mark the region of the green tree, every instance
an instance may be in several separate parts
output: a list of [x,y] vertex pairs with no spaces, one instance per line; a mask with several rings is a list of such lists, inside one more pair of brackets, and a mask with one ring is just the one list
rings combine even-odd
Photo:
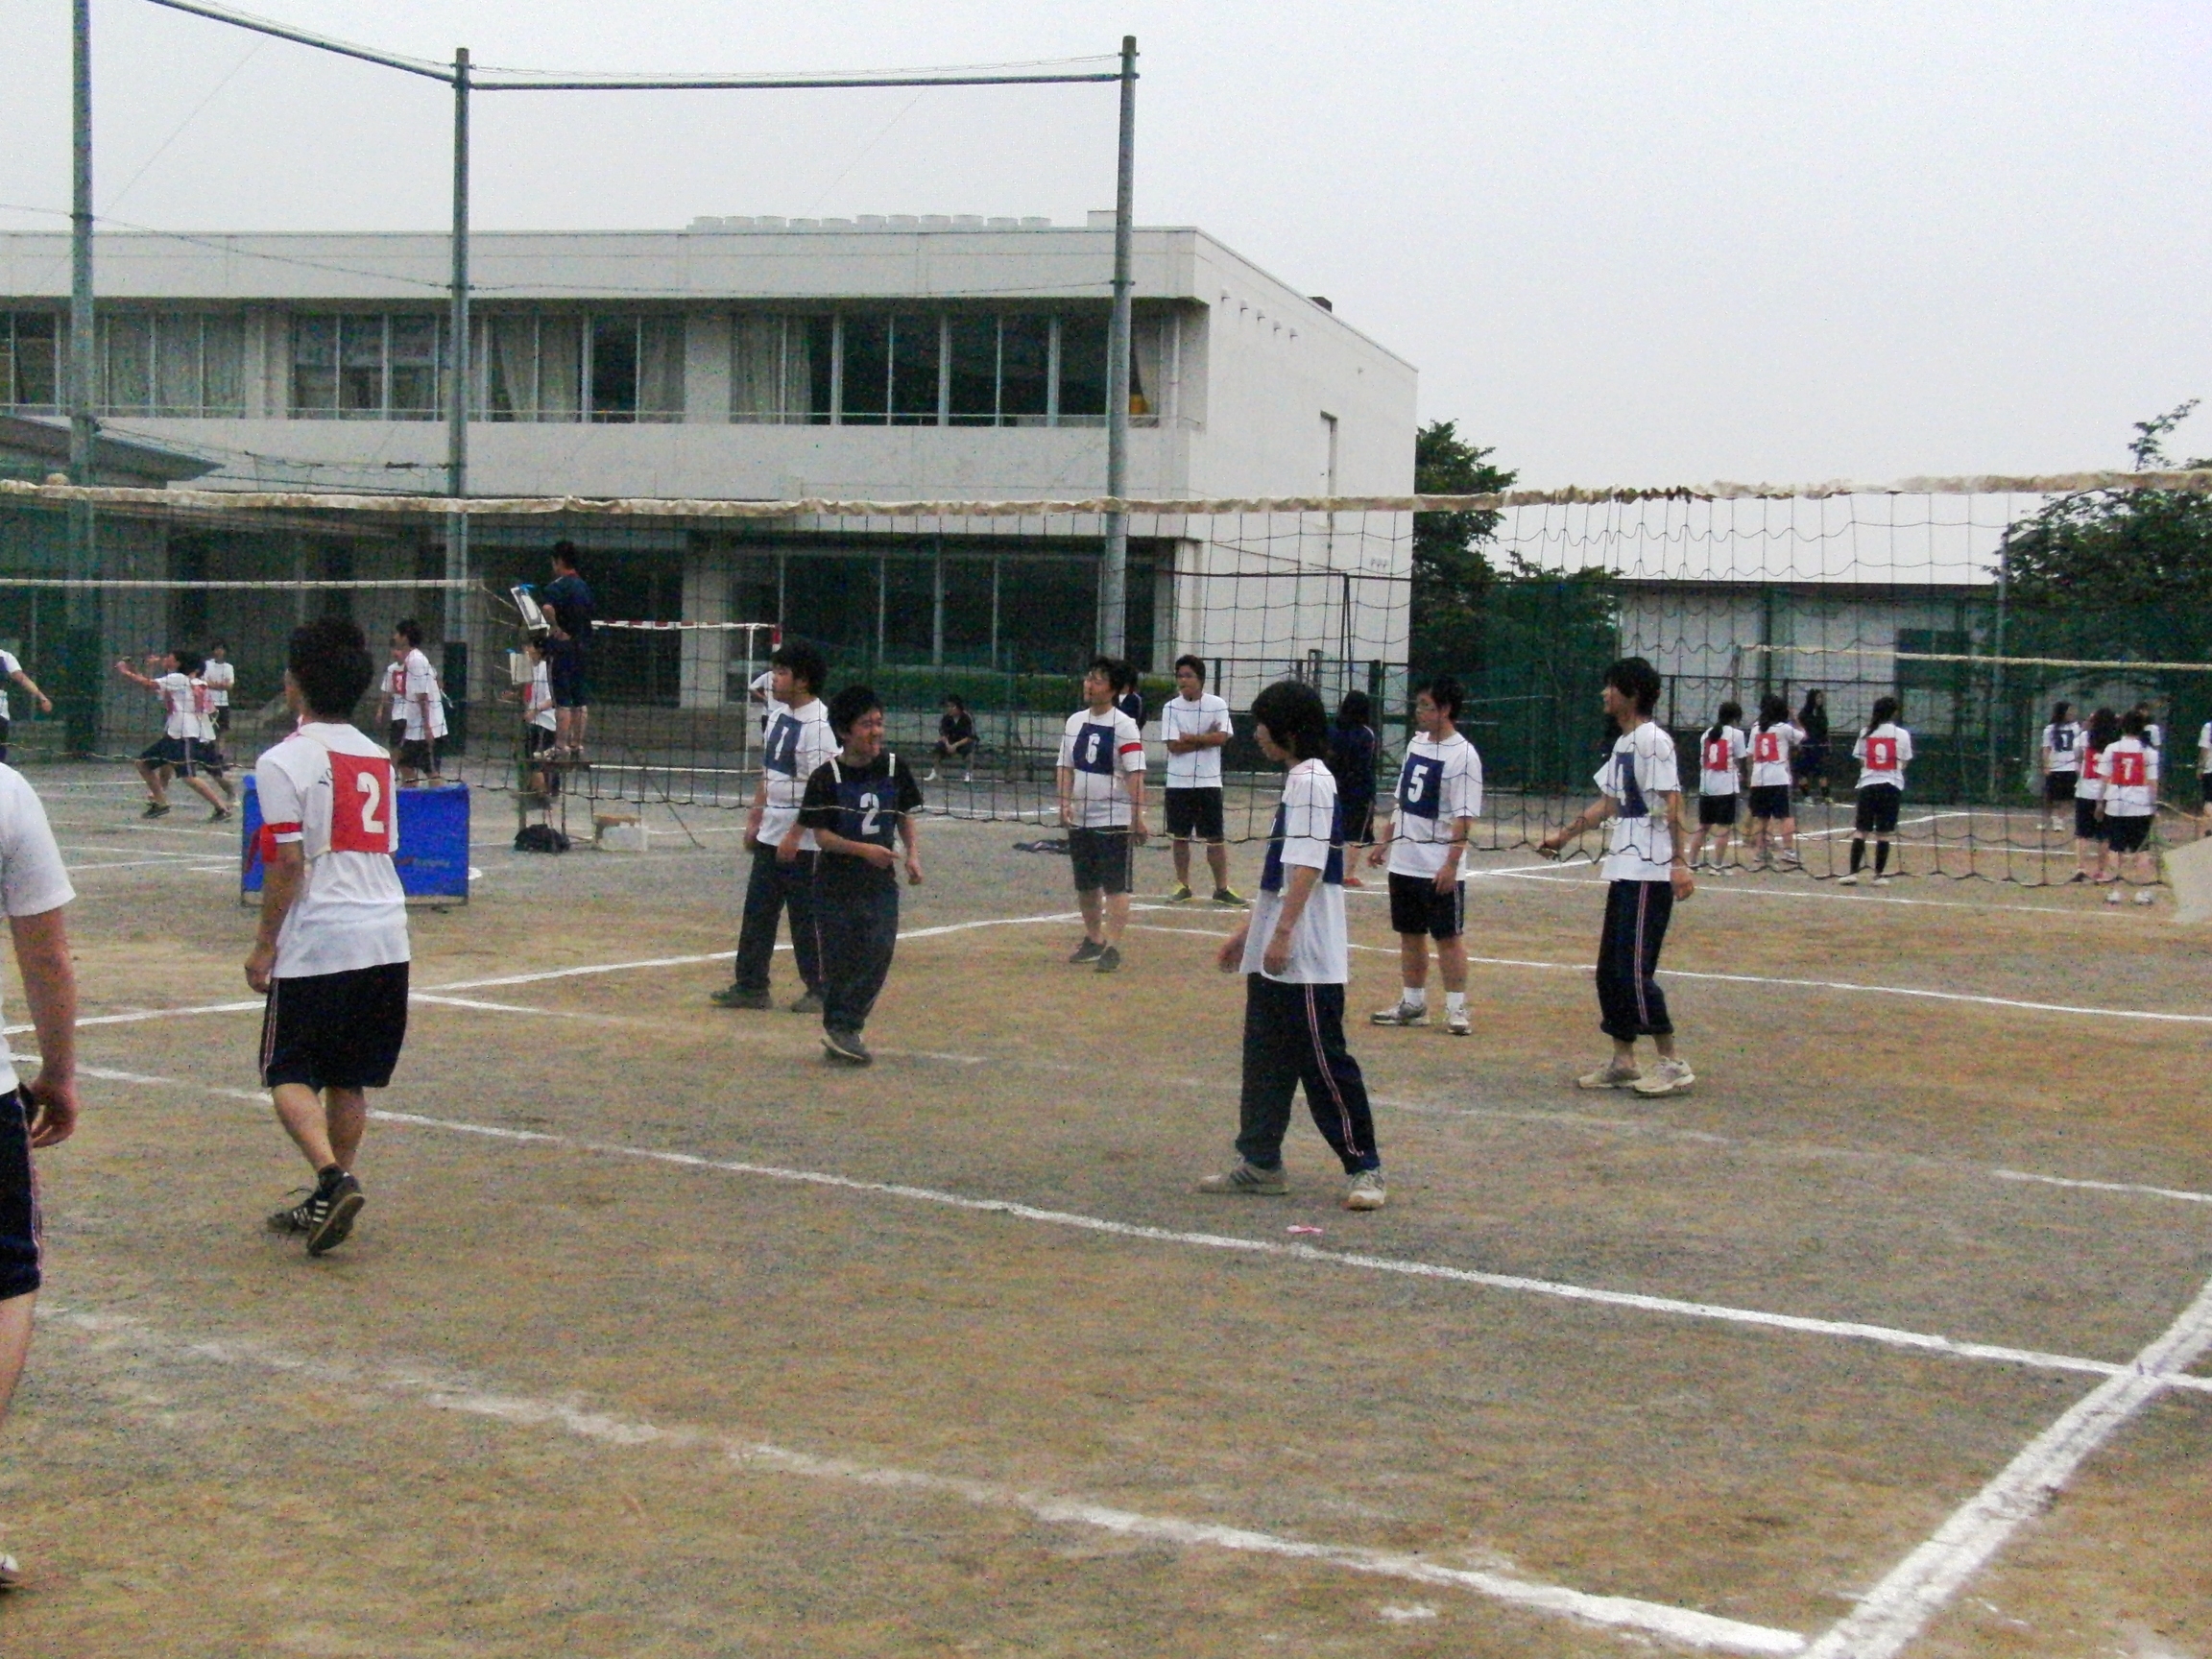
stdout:
[[[1463,667],[1479,655],[1482,616],[1496,574],[1483,549],[1494,535],[1501,515],[1494,511],[1414,514],[1410,606],[1410,661],[1417,674]],[[1518,473],[1493,464],[1494,449],[1475,445],[1459,437],[1455,421],[1438,420],[1417,429],[1415,447],[1415,491],[1423,494],[1477,494],[1502,492],[1513,485]]]

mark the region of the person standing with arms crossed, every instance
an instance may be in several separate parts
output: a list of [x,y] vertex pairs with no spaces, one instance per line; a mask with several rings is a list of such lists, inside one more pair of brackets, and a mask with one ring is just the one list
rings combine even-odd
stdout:
[[1447,1029],[1454,1037],[1471,1034],[1466,1002],[1467,963],[1464,942],[1463,855],[1481,808],[1482,774],[1479,755],[1455,725],[1463,704],[1463,690],[1455,677],[1439,676],[1418,691],[1414,703],[1415,736],[1408,745],[1397,787],[1392,818],[1367,855],[1370,865],[1387,865],[1392,927],[1400,939],[1402,987],[1396,1003],[1370,1016],[1377,1025],[1410,1026],[1427,1023],[1428,944],[1432,937],[1445,988]]
[[1237,907],[1247,902],[1231,889],[1228,877],[1221,752],[1234,733],[1227,702],[1205,689],[1205,667],[1201,659],[1188,654],[1177,659],[1174,671],[1180,696],[1166,702],[1160,712],[1162,733],[1168,755],[1165,797],[1176,885],[1168,896],[1171,902],[1186,902],[1194,896],[1189,880],[1192,836],[1203,841],[1213,880],[1213,902]]
[[[1656,971],[1673,905],[1694,896],[1695,881],[1684,855],[1681,789],[1672,737],[1652,717],[1662,684],[1656,670],[1643,658],[1617,661],[1606,672],[1601,694],[1604,710],[1621,732],[1597,780],[1601,798],[1538,844],[1551,856],[1587,829],[1610,821],[1602,873],[1609,884],[1596,980],[1603,1031],[1614,1043],[1613,1058],[1604,1066],[1576,1079],[1578,1087],[1592,1090],[1627,1088],[1646,1097],[1665,1096],[1687,1089],[1696,1081],[1689,1065],[1675,1054],[1674,1030]],[[1635,1043],[1648,1036],[1658,1056],[1648,1073],[1636,1065]]]
[[404,897],[392,856],[398,849],[394,765],[384,750],[349,722],[376,671],[358,626],[346,617],[326,616],[295,630],[288,646],[285,696],[299,728],[257,761],[256,780],[265,819],[260,849],[265,868],[258,933],[243,969],[250,987],[267,997],[259,1060],[278,1120],[316,1176],[315,1185],[267,1217],[269,1230],[303,1238],[308,1256],[322,1256],[346,1240],[366,1199],[355,1169],[368,1119],[366,1091],[388,1086],[406,1035],[411,950]]
[[1073,878],[1085,926],[1085,937],[1068,960],[1109,974],[1121,966],[1119,944],[1128,919],[1135,847],[1148,838],[1144,805],[1145,757],[1139,728],[1130,715],[1116,706],[1115,678],[1121,665],[1101,656],[1092,661],[1082,684],[1087,706],[1067,720],[1055,774],[1060,821],[1068,830]]
[[[38,1075],[26,1085],[0,1046],[0,1419],[4,1416],[29,1356],[35,1305],[42,1283],[41,1225],[33,1153],[59,1145],[71,1136],[80,1114],[75,1082],[76,988],[63,910],[75,896],[41,804],[18,772],[0,764],[0,909],[5,909],[39,1052]],[[0,1592],[21,1589],[26,1579],[15,1558],[0,1553]]]

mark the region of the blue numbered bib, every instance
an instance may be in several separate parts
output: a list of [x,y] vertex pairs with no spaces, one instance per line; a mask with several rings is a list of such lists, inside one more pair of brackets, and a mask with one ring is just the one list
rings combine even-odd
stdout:
[[1117,770],[1116,729],[1112,724],[1086,723],[1079,728],[1073,741],[1072,768],[1076,771],[1111,777]]
[[1445,765],[1440,759],[1409,754],[1406,758],[1399,786],[1398,805],[1400,811],[1412,816],[1434,820],[1439,817]]
[[1614,757],[1618,796],[1617,814],[1624,818],[1644,818],[1649,816],[1649,807],[1635,776],[1634,755],[1629,752],[1617,752]]
[[836,833],[849,840],[869,842],[887,847],[893,846],[898,818],[896,780],[898,763],[893,756],[891,765],[882,777],[848,777],[836,762],[831,762],[837,784],[840,817]]
[[2052,747],[2055,754],[2062,755],[2072,753],[2076,733],[2071,729],[2061,728],[2054,731],[2053,735]]
[[[1264,860],[1261,886],[1262,891],[1280,892],[1284,885],[1283,845],[1287,833],[1286,806],[1279,802]],[[1330,851],[1322,875],[1322,882],[1341,885],[1343,878],[1342,817],[1340,804],[1333,815]]]
[[796,755],[801,732],[801,723],[787,713],[779,713],[771,726],[766,738],[763,758],[763,769],[790,778],[795,776],[797,764]]

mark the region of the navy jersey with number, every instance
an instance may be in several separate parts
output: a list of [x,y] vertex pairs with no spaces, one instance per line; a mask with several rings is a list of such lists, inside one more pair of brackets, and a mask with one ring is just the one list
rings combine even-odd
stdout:
[[[1261,887],[1263,892],[1281,892],[1284,886],[1283,844],[1288,832],[1286,805],[1279,803],[1271,830],[1263,864]],[[1343,878],[1342,816],[1340,804],[1332,816],[1330,850],[1322,874],[1322,882],[1341,885]]]
[[1649,816],[1649,806],[1636,777],[1635,757],[1631,751],[1620,750],[1613,755],[1614,774],[1617,790],[1617,815],[1623,818],[1642,818]]
[[1444,774],[1444,763],[1438,758],[1408,754],[1403,765],[1397,798],[1397,806],[1401,812],[1421,818],[1435,819],[1438,815]]
[[[854,767],[836,757],[817,769],[807,782],[800,818],[805,828],[819,832],[826,830],[846,840],[895,849],[902,821],[923,805],[923,794],[909,768],[894,754],[883,754],[866,767]],[[858,855],[824,850],[821,871],[824,879],[865,878],[896,883],[895,871],[877,869]]]
[[1119,771],[1116,727],[1110,723],[1085,722],[1073,739],[1072,768],[1077,771],[1111,776]]

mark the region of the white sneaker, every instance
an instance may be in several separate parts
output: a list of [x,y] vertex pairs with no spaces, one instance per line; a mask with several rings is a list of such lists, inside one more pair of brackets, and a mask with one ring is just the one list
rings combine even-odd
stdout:
[[1348,1183],[1343,1202],[1344,1208],[1353,1211],[1375,1211],[1383,1208],[1387,1198],[1386,1189],[1381,1169],[1362,1170],[1352,1176]]
[[1639,1096],[1657,1097],[1674,1094],[1687,1089],[1696,1080],[1688,1063],[1676,1058],[1658,1059],[1645,1076],[1630,1086]]
[[1854,886],[1858,884],[1860,878],[1856,873],[1851,873],[1839,878],[1839,886]]
[[2104,902],[2111,905],[2117,905],[2123,902],[2122,895],[2118,889],[2115,887],[2108,890],[2105,896]]
[[933,768],[926,773],[922,781],[926,782],[933,782],[937,781],[938,774]]
[[1285,1195],[1288,1190],[1286,1171],[1280,1166],[1273,1169],[1263,1169],[1241,1160],[1238,1165],[1220,1174],[1204,1177],[1196,1185],[1200,1192],[1246,1195]]
[[1426,1007],[1402,1001],[1389,1008],[1376,1011],[1371,1017],[1371,1022],[1377,1025],[1393,1026],[1410,1026],[1427,1024],[1429,1016]]
[[1888,887],[1893,878],[1886,875],[1880,875],[1875,878],[1873,884],[1878,887]]
[[2145,888],[2137,891],[2133,902],[2139,905],[2150,905],[2155,902],[2155,890],[2149,888]]
[[1463,1008],[1455,1011],[1448,1011],[1446,1029],[1451,1036],[1463,1037],[1471,1034],[1471,1025],[1469,1014]]
[[1587,1090],[1599,1090],[1628,1088],[1637,1084],[1644,1074],[1634,1064],[1623,1064],[1618,1061],[1609,1061],[1605,1066],[1576,1078],[1576,1087]]

